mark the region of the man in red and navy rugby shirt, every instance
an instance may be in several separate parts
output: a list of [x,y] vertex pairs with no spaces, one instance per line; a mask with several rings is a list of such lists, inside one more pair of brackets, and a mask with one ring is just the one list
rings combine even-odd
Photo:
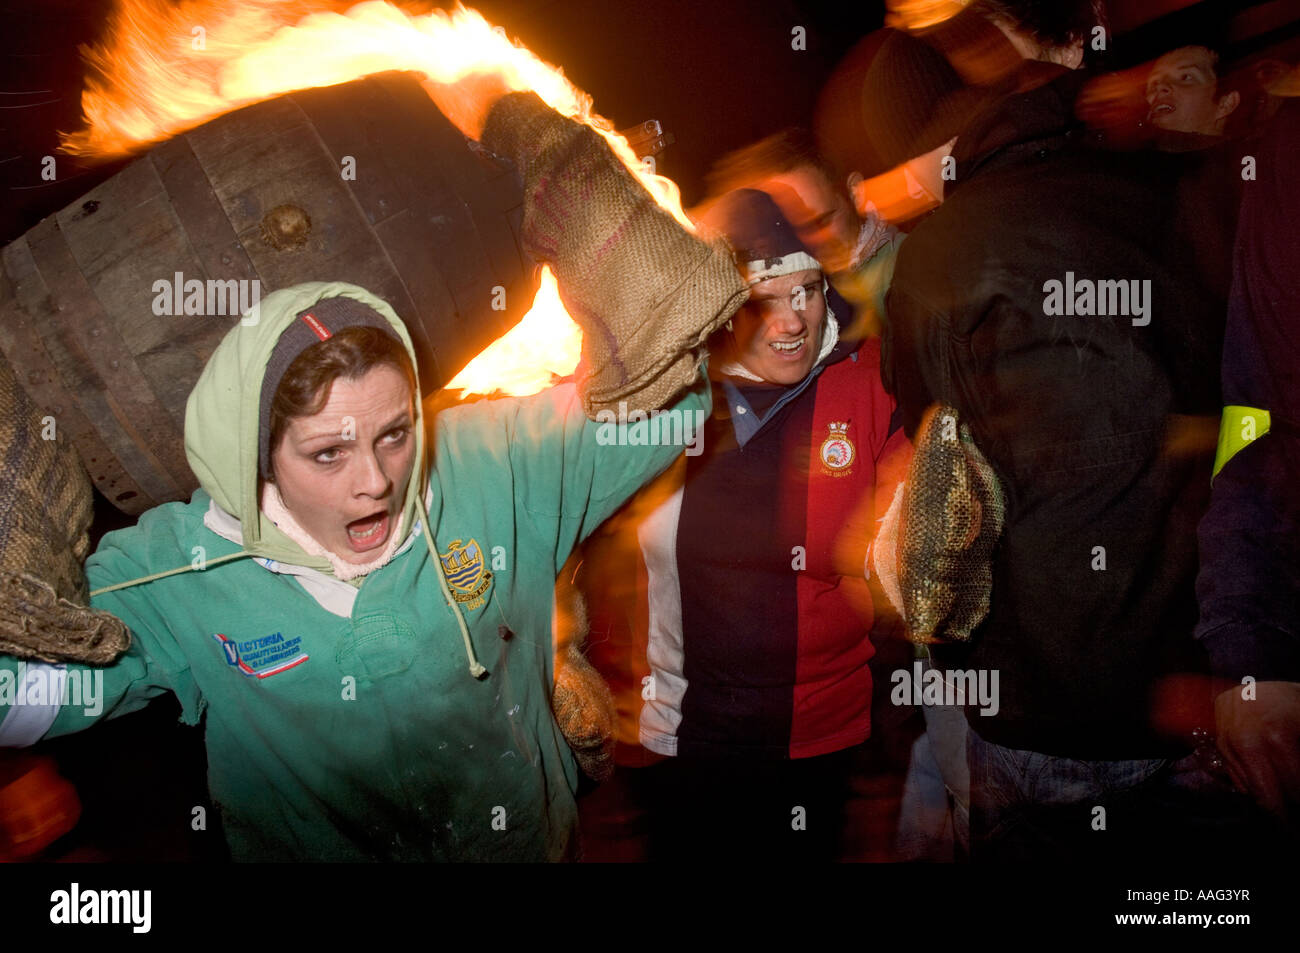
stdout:
[[[910,449],[880,377],[878,340],[841,341],[838,328],[852,317],[768,195],[737,189],[711,207],[703,223],[727,235],[752,291],[749,301],[710,345],[715,407],[699,442],[633,502],[618,526],[641,583],[614,615],[627,619],[633,632],[610,681],[640,690],[619,693],[624,740],[632,720],[639,745],[669,760],[619,774],[648,816],[651,860],[689,855],[833,857],[854,749],[870,736],[872,603],[865,564],[871,534],[904,475]],[[599,665],[611,647],[595,644],[593,656]],[[593,624],[593,643],[608,634]]]

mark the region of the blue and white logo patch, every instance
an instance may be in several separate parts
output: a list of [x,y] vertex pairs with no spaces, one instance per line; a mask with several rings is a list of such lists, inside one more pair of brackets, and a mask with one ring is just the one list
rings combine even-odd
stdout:
[[227,664],[238,669],[245,676],[263,679],[295,667],[308,660],[309,656],[301,651],[302,637],[285,638],[280,631],[270,635],[239,641],[221,633],[214,633],[213,638],[221,645]]

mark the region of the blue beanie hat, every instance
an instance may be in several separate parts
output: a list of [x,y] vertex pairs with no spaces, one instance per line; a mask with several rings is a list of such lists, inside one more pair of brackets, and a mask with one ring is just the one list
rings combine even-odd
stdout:
[[739,189],[727,193],[709,208],[701,218],[703,224],[725,235],[732,246],[735,260],[750,286],[765,279],[812,269],[822,271],[822,266],[801,242],[793,228],[767,193],[751,189]]

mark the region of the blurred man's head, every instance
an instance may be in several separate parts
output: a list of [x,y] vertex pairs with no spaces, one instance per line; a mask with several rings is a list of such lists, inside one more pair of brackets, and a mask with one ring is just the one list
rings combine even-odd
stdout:
[[848,191],[833,168],[817,149],[811,133],[799,128],[790,128],[728,155],[716,164],[710,176],[710,191],[717,195],[741,188],[751,188],[766,192],[774,199],[788,223],[793,226],[803,244],[832,273],[848,269],[862,224],[854,211]]
[[1146,98],[1151,122],[1160,129],[1205,135],[1222,135],[1228,118],[1240,103],[1241,96],[1236,90],[1220,90],[1217,72],[1218,58],[1214,52],[1204,46],[1185,46],[1161,56],[1152,66],[1146,85]]
[[929,44],[900,30],[885,29],[868,36],[841,62],[822,97],[818,112],[818,135],[837,152],[840,165],[851,171],[849,182],[857,212],[865,214],[868,204],[889,221],[904,222],[934,207],[943,199],[945,162],[961,129],[984,102],[989,93],[967,86],[945,56]]
[[1089,39],[1095,27],[1105,27],[1102,6],[1095,0],[976,0],[970,7],[984,15],[1000,30],[1025,59],[1054,63],[1072,69],[1078,69],[1084,61]]
[[758,190],[742,189],[724,194],[703,216],[704,224],[726,235],[734,251],[736,263],[750,287],[750,298],[733,317],[720,343],[724,361],[740,365],[744,376],[779,386],[792,386],[806,378],[821,357],[824,349],[834,343],[834,334],[827,338],[827,286],[819,262],[810,254],[769,194]]

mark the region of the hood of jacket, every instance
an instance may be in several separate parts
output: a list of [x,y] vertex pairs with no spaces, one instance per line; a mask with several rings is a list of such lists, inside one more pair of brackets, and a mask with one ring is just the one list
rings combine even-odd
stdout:
[[328,560],[310,555],[281,531],[260,509],[258,468],[260,396],[267,363],[278,340],[301,311],[328,297],[349,297],[362,302],[384,317],[402,342],[417,370],[416,392],[413,396],[416,463],[405,491],[400,527],[408,534],[415,524],[418,495],[426,479],[423,423],[416,356],[409,334],[389,304],[358,286],[338,282],[311,282],[279,290],[265,297],[233,327],[210,358],[187,401],[185,425],[186,457],[200,484],[218,506],[240,520],[244,550],[249,554],[332,573]]

